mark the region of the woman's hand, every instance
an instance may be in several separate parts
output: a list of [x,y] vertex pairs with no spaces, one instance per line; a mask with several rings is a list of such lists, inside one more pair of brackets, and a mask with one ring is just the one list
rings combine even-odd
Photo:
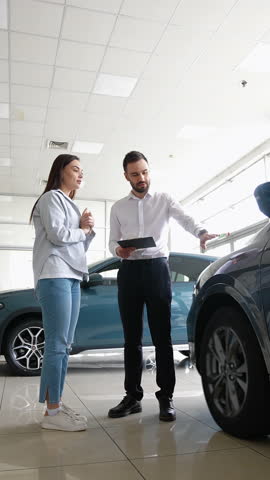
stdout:
[[80,227],[84,232],[86,234],[92,233],[91,232],[94,226],[94,219],[91,213],[91,211],[90,213],[86,207],[83,212],[80,219]]

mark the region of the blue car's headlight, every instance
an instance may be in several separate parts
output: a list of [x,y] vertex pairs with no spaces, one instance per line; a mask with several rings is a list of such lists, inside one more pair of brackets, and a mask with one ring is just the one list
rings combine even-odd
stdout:
[[4,303],[0,302],[0,310],[5,308],[5,307]]

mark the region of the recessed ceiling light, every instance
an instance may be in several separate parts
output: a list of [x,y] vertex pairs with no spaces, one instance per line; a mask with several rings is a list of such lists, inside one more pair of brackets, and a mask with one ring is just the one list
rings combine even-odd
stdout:
[[9,117],[9,104],[7,103],[0,103],[0,118],[8,119]]
[[131,93],[137,82],[137,78],[120,76],[105,74],[99,74],[98,78],[97,78],[93,92],[94,94],[98,94],[114,96],[125,97],[129,97]]
[[11,165],[11,161],[10,158],[0,158],[0,167],[9,167]]
[[270,64],[269,60],[270,54],[270,44],[263,43],[259,43],[247,56],[237,67],[237,70],[243,70],[251,72],[270,72]]
[[198,139],[205,138],[211,135],[216,132],[217,128],[215,127],[209,126],[189,125],[185,125],[180,131],[178,135],[177,136],[178,138],[191,139]]
[[6,29],[8,28],[7,11],[7,0],[0,0],[0,28],[2,29]]
[[73,146],[72,151],[74,153],[81,153],[98,154],[100,153],[104,145],[105,144],[99,143],[87,142],[79,141],[75,141]]

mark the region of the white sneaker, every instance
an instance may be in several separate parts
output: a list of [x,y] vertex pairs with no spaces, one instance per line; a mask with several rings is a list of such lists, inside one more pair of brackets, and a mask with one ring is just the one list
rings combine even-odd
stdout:
[[85,423],[78,420],[72,417],[66,413],[61,409],[56,415],[50,416],[44,416],[41,425],[42,428],[51,430],[74,431],[81,431],[86,430],[87,427]]
[[62,403],[61,406],[61,410],[63,411],[72,417],[73,417],[81,422],[87,423],[87,417],[83,415],[81,415],[77,412],[71,408],[66,405],[67,404]]

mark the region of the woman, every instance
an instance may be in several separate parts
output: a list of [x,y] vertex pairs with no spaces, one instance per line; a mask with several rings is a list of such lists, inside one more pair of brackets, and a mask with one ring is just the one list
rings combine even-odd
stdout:
[[41,375],[39,400],[42,404],[47,400],[47,408],[41,426],[46,429],[52,429],[68,431],[78,431],[86,429],[86,417],[81,416],[62,403],[61,399],[67,369],[68,359],[80,310],[80,283],[84,274],[88,273],[86,261],[86,252],[95,234],[93,230],[94,222],[92,215],[85,209],[82,215],[73,201],[76,191],[80,186],[83,176],[79,158],[73,155],[62,154],[55,159],[50,172],[46,188],[33,207],[30,219],[34,224],[36,234],[33,251],[33,262],[34,280],[37,297],[41,305],[44,330],[46,342]]

